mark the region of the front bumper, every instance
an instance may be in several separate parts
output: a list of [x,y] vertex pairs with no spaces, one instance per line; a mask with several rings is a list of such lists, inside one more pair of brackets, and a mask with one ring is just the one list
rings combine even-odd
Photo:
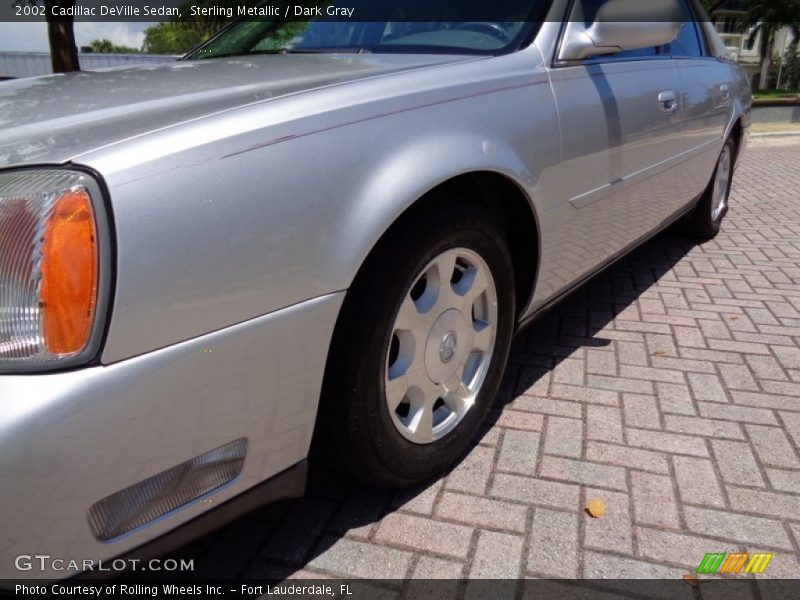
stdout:
[[[127,554],[304,460],[309,450],[329,344],[344,293],[319,298],[224,330],[116,364],[53,374],[0,377],[0,535],[0,579],[60,579],[78,573],[48,568],[17,569],[18,555],[47,555],[67,561],[101,561]],[[231,483],[134,531],[106,543],[97,541],[88,528],[87,511],[95,502],[151,476],[242,437],[249,439],[243,472]]]

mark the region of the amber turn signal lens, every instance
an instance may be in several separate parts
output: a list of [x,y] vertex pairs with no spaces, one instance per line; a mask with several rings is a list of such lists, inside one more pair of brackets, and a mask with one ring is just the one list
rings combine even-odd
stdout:
[[85,189],[79,187],[60,193],[45,224],[42,249],[40,300],[43,314],[44,341],[49,352],[54,355],[67,355],[79,352],[85,348],[90,338],[94,317],[97,293],[98,261],[95,224],[91,200]]

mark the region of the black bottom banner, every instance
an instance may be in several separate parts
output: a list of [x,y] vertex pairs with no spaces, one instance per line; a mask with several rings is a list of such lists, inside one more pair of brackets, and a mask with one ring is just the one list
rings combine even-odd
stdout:
[[669,600],[676,599],[774,600],[800,597],[800,580],[746,579],[698,579],[688,576],[682,580],[375,580],[351,580],[313,579],[278,581],[195,580],[155,581],[127,580],[123,578],[105,581],[82,581],[44,582],[32,580],[0,580],[1,597],[32,598],[106,598],[135,600],[157,598],[247,599],[262,598],[309,600],[337,599],[350,600],[440,600],[464,598],[478,600],[606,600],[630,598]]

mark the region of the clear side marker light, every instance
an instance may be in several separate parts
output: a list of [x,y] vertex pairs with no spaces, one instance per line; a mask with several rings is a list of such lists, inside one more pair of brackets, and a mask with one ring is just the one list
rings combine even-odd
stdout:
[[132,531],[169,513],[232,481],[242,472],[247,448],[247,439],[242,438],[171,468],[113,494],[95,503],[88,511],[88,523],[94,537],[101,541],[108,541]]

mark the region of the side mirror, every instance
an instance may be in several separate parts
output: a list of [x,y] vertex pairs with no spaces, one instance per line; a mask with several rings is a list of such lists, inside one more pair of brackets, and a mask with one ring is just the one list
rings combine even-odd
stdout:
[[563,61],[582,60],[590,56],[614,54],[623,51],[640,49],[668,44],[678,36],[683,16],[681,6],[677,0],[606,0],[598,7],[594,16],[584,13],[584,4],[596,4],[597,0],[578,0],[565,32],[558,59]]

